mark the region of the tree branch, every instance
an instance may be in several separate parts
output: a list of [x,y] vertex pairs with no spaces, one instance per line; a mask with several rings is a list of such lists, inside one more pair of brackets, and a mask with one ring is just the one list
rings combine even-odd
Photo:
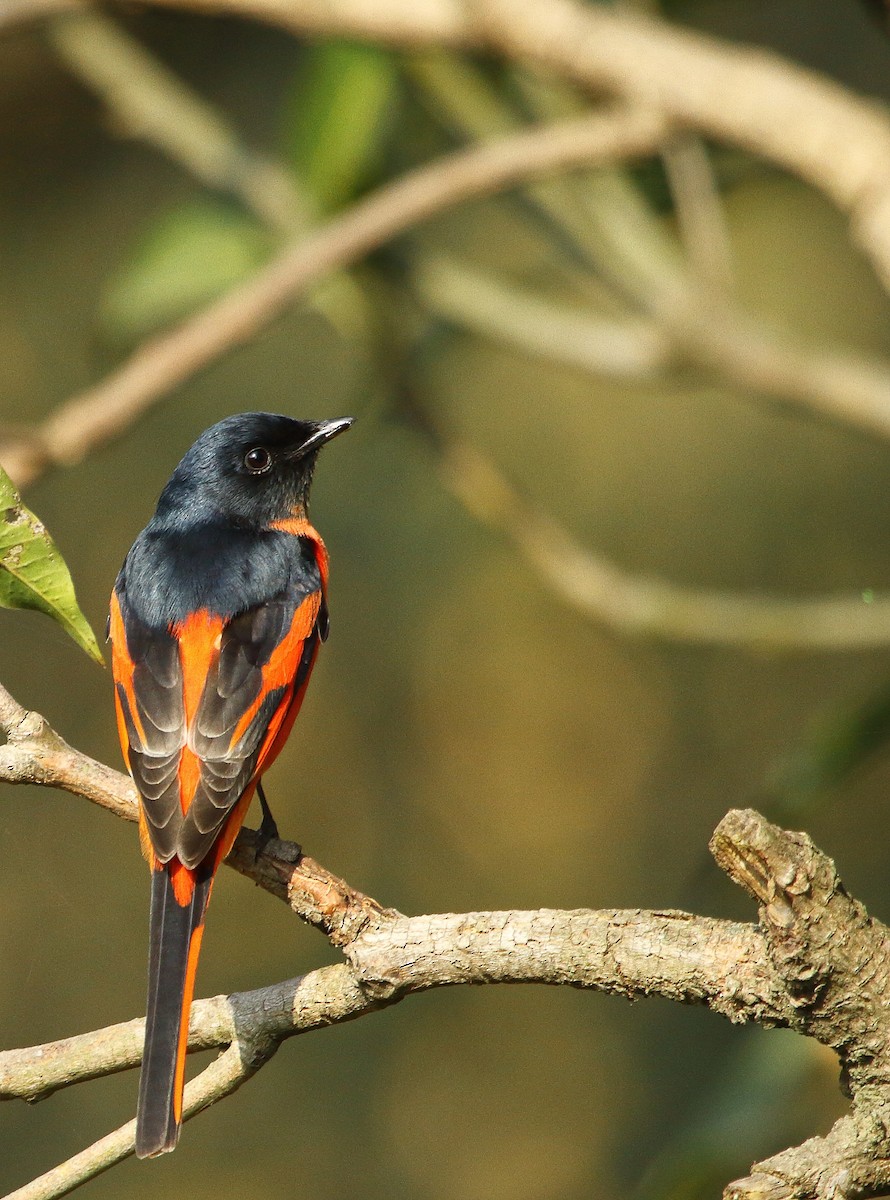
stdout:
[[550,0],[544,5],[517,0],[485,0],[469,7],[458,0],[379,0],[371,6],[362,0],[153,0],[162,6],[214,13],[237,13],[281,26],[299,34],[352,37],[399,46],[447,46],[467,49],[485,46],[508,57],[535,63],[599,93],[605,91],[662,112],[669,120],[761,155],[804,179],[830,197],[851,219],[854,234],[886,285],[890,284],[890,123],[876,105],[850,95],[842,87],[759,49],[722,45],[717,39],[677,28],[644,16],[617,13],[603,6],[583,6],[574,0]]
[[[432,290],[423,258],[414,268],[421,294],[435,308],[444,301],[447,316],[478,326],[545,356],[602,373],[624,374],[685,361],[720,375],[732,385],[784,404],[791,403],[834,421],[885,437],[890,436],[890,363],[851,352],[797,344],[767,328],[747,313],[683,262],[676,245],[635,184],[617,166],[573,178],[528,185],[523,190],[639,312],[622,326],[613,321],[604,328],[602,318],[540,301],[514,294],[507,299],[486,280],[477,295],[466,285],[480,283],[473,275],[461,288],[453,270],[443,281],[441,266],[435,273]],[[485,74],[452,56],[429,54],[410,59],[409,73],[465,138],[487,141],[509,132],[517,123],[513,111]],[[572,90],[520,73],[517,78],[539,119],[551,120],[577,113],[578,97]],[[697,244],[721,242],[719,207],[707,200],[708,184],[702,163],[686,190],[695,192]],[[688,135],[668,143],[692,148]],[[724,258],[717,245],[712,245],[710,259]],[[721,273],[714,262],[711,277]],[[704,237],[702,223],[712,230]]]
[[[657,994],[685,1003],[703,1004],[734,1021],[792,1028],[837,1050],[853,1108],[828,1135],[754,1166],[752,1175],[729,1186],[727,1197],[804,1196],[836,1200],[839,1195],[873,1196],[890,1182],[890,1161],[880,1114],[890,1097],[890,932],[844,891],[832,863],[804,835],[783,832],[752,811],[732,811],[719,825],[710,847],[722,868],[761,903],[759,927],[671,912],[591,911],[488,912],[407,917],[382,909],[345,942],[346,963],[252,992],[195,1002],[192,1015],[189,1049],[227,1046],[226,1052],[188,1087],[185,1109],[190,1116],[238,1087],[289,1037],[366,1014],[420,990],[464,984],[531,982],[589,988],[632,998]],[[135,1021],[44,1046],[0,1054],[0,1097],[38,1099],[61,1087],[134,1066],[138,1060],[143,1022]],[[13,1195],[27,1198],[58,1196],[132,1152],[132,1122]]]
[[410,276],[411,286],[433,312],[458,325],[489,336],[544,359],[619,378],[650,379],[685,360],[722,376],[735,386],[756,392],[779,404],[793,404],[839,423],[875,433],[890,415],[890,362],[848,352],[792,344],[727,303],[690,290],[664,319],[660,314],[611,318],[535,295],[477,268],[438,254],[417,258]]
[[[361,895],[283,842],[249,863],[255,845],[246,833],[235,850],[235,864],[323,930],[345,952],[346,962],[288,983],[195,1005],[192,1044],[227,1046],[222,1056],[188,1086],[187,1115],[229,1093],[263,1064],[285,1037],[365,1013],[425,988],[466,983],[539,981],[705,1004],[730,1018],[791,1027],[837,1050],[853,1109],[828,1134],[755,1165],[750,1176],[729,1186],[726,1195],[748,1200],[797,1196],[827,1200],[880,1194],[890,1186],[890,1147],[884,1114],[890,1105],[890,933],[845,892],[831,863],[803,835],[784,833],[753,813],[729,813],[711,843],[719,864],[761,904],[759,928],[674,913],[516,912],[404,917]],[[729,51],[708,39],[561,0],[534,6],[520,0],[484,0],[478,7],[440,0],[187,0],[188,7],[256,14],[304,32],[344,33],[402,44],[488,46],[649,108],[594,118],[586,127],[597,148],[579,152],[577,122],[568,148],[560,142],[570,125],[524,134],[426,168],[393,185],[290,251],[243,289],[142,351],[108,382],[61,409],[18,454],[22,475],[79,457],[126,426],[154,399],[271,318],[317,279],[449,204],[514,183],[539,171],[647,150],[675,126],[691,128],[754,150],[821,188],[851,219],[853,231],[886,285],[890,277],[890,124],[877,110],[834,87],[759,52]],[[122,776],[72,749],[40,719],[0,690],[0,719],[9,739],[0,750],[0,779],[64,786],[130,819],[135,815],[132,787]],[[36,1097],[76,1081],[132,1066],[138,1056],[139,1021],[1,1058],[12,1094]],[[61,1195],[132,1152],[132,1123],[14,1195],[32,1198]],[[527,514],[499,477],[466,455],[455,476],[458,488],[476,473],[470,499],[486,502],[508,530]],[[605,584],[638,616],[639,594],[621,593],[621,576],[575,572],[592,596]],[[887,407],[876,406],[860,423],[888,435]],[[661,591],[647,598],[670,609],[679,596]],[[561,568],[571,576],[574,548],[566,543]],[[817,637],[827,614],[824,606],[812,614]],[[539,518],[535,538],[555,532]]]
[[[438,162],[382,190],[284,254],[251,281],[169,334],[147,344],[105,382],[63,405],[29,437],[16,437],[8,451],[8,465],[21,482],[32,480],[52,463],[75,461],[125,428],[168,389],[260,327],[325,274],[443,207],[558,167],[606,161],[661,146],[671,124],[638,111],[625,111],[534,129]],[[577,608],[620,629],[694,641],[830,649],[886,643],[890,626],[886,601],[839,596],[802,601],[686,589],[664,581],[634,577],[587,551],[541,515],[524,530],[509,515],[519,507],[493,469],[469,448],[456,447],[444,467],[453,489],[477,514],[485,509],[485,493],[503,500],[493,517],[548,582]],[[648,367],[678,351],[744,385],[886,436],[890,433],[890,386],[886,369],[851,355],[815,355],[778,344],[741,315],[701,294],[673,270],[654,270],[638,283],[657,324],[584,324],[553,311],[542,327],[540,308],[516,305],[499,319],[508,336],[528,340],[531,321],[539,349],[545,333],[550,351],[583,340],[585,350],[573,357],[589,365],[599,357],[621,370]],[[539,552],[542,538],[553,534],[561,548],[558,574]],[[797,74],[835,106],[838,121],[852,116],[817,78]],[[54,29],[78,33],[85,18],[59,19]],[[126,102],[144,115],[146,101],[127,92]],[[573,8],[559,0],[553,10],[563,22]],[[698,54],[712,44],[683,36]],[[170,99],[172,86],[167,79],[160,90]],[[652,38],[659,24],[643,22]],[[478,296],[470,318],[479,321]],[[594,147],[582,144],[592,133]]]
[[[406,917],[361,894],[300,853],[296,845],[275,841],[257,857],[255,835],[244,831],[228,861],[282,899],[344,951],[345,963],[257,991],[195,1003],[190,1030],[190,1049],[228,1048],[189,1088],[186,1112],[197,1112],[241,1085],[288,1037],[364,1014],[419,990],[458,984],[534,982],[590,988],[631,997],[658,994],[680,1002],[703,1004],[729,1019],[792,1028],[836,1050],[853,1110],[828,1135],[755,1166],[751,1177],[732,1185],[727,1194],[743,1200],[800,1196],[837,1200],[840,1179],[851,1182],[843,1194],[874,1195],[890,1183],[890,1145],[879,1115],[890,1102],[890,932],[844,891],[833,864],[802,834],[785,833],[754,812],[730,812],[716,831],[710,846],[720,867],[761,904],[759,928],[674,912],[590,911],[487,912]],[[133,820],[135,809],[130,781],[67,746],[39,717],[26,711],[0,687],[0,723],[9,740],[0,750],[0,775],[13,781],[55,784]],[[0,1053],[0,1098],[38,1099],[63,1086],[133,1067],[139,1059],[143,1022],[135,1021],[39,1047]],[[129,1124],[14,1195],[29,1198],[58,1196],[132,1152],[133,1128]]]
[[249,210],[273,229],[292,234],[308,226],[309,210],[297,189],[292,175],[281,164],[247,148],[223,117],[114,21],[96,10],[56,15],[45,23],[46,35],[65,64],[103,99],[121,132],[150,142],[208,186],[238,196]]
[[[348,964],[321,969],[303,977],[245,993],[194,1002],[188,1049],[195,1051],[268,1037],[276,1041],[352,1018],[412,993],[442,986],[489,983],[540,983],[590,988],[631,998],[657,993],[683,1003],[701,1003],[736,1022],[757,1021],[770,1027],[791,1025],[796,1017],[778,976],[769,965],[763,938],[753,927],[675,912],[545,910],[484,912],[406,917],[383,911],[345,946]],[[134,1067],[140,1062],[144,1021],[136,1020],[37,1047],[0,1052],[0,1099],[40,1100],[61,1088]]]
[[[50,1200],[67,1194],[85,1182],[97,1176],[131,1155],[135,1147],[135,1119],[26,1185],[8,1194],[5,1200]],[[223,1054],[186,1086],[183,1099],[183,1118],[187,1120],[236,1090],[267,1061],[277,1047],[274,1043],[254,1047],[242,1042],[233,1042]]]
[[[854,233],[886,284],[890,272],[890,121],[875,107],[827,81],[760,51],[741,49],[649,19],[559,0],[536,6],[517,0],[488,0],[470,10],[453,0],[382,0],[373,6],[354,0],[157,0],[157,4],[216,12],[236,12],[284,26],[294,32],[352,36],[399,45],[477,46],[484,42],[505,55],[543,66],[565,79],[627,98],[635,108],[623,117],[630,146],[593,132],[594,147],[566,147],[543,130],[544,146],[535,147],[535,132],[518,135],[511,149],[534,160],[504,170],[497,153],[471,152],[483,176],[490,165],[495,175],[485,182],[466,178],[466,157],[443,161],[385,189],[283,256],[253,281],[163,338],[150,342],[108,380],[67,402],[27,439],[12,443],[5,454],[11,474],[23,485],[51,464],[75,461],[122,430],[163,393],[254,332],[329,270],[346,264],[438,209],[548,170],[652,151],[676,125],[691,128],[748,148],[804,178],[828,195],[851,219]],[[890,436],[890,413],[885,380],[869,381],[866,373],[851,382],[852,403],[814,403],[882,436]],[[795,361],[777,374],[805,403],[813,402],[812,378],[794,387],[803,362]],[[724,344],[700,349],[716,365],[747,358],[738,345],[730,355]],[[776,369],[748,353],[748,375],[777,379]],[[28,3],[17,3],[9,20],[28,12]],[[452,188],[441,177],[457,166]],[[392,208],[405,203],[405,219]],[[548,160],[547,141],[556,142]],[[439,196],[420,195],[428,187]]]
[[[455,160],[446,160],[388,187],[283,256],[250,283],[163,338],[150,342],[105,382],[70,400],[26,441],[13,442],[6,454],[11,475],[24,485],[49,465],[74,461],[127,426],[160,395],[251,334],[329,270],[349,264],[376,245],[445,206],[575,162],[611,161],[658,148],[674,121],[742,145],[801,175],[830,196],[853,220],[854,229],[883,279],[890,278],[890,124],[876,108],[822,79],[761,52],[727,48],[712,39],[671,28],[661,23],[558,0],[532,7],[510,0],[485,0],[485,35],[500,52],[545,66],[562,76],[630,98],[636,105],[643,96],[663,118],[634,111],[622,118],[630,124],[630,146],[601,145],[589,149],[557,147],[547,166],[535,162],[482,184],[459,171],[438,199],[417,196],[418,187],[427,179],[434,192]],[[278,2],[274,0],[156,0],[169,6],[241,12],[302,32],[342,34],[411,45],[477,45],[483,33],[460,6],[447,0],[427,0],[422,4],[383,0],[372,9],[356,0]],[[718,337],[718,345],[702,344],[700,354],[717,366],[741,362],[750,380],[769,391],[790,386],[791,396],[887,437],[890,432],[890,404],[886,397],[886,380],[861,371],[848,380],[842,371],[830,392],[849,391],[849,403],[820,399],[811,371],[796,385],[807,356],[783,364],[746,351],[742,337],[730,349]],[[514,149],[537,158],[533,132],[519,135]],[[403,220],[391,209],[405,200],[408,209]],[[478,150],[480,167],[485,174],[486,151]]]

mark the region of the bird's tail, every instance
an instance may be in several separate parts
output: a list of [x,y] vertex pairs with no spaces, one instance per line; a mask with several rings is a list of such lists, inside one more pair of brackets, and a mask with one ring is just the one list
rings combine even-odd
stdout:
[[145,1039],[137,1109],[136,1154],[139,1158],[152,1157],[176,1148],[182,1121],[182,1098],[190,1012],[205,915],[213,880],[212,870],[188,871],[175,861],[169,865],[156,864],[152,871],[148,989]]

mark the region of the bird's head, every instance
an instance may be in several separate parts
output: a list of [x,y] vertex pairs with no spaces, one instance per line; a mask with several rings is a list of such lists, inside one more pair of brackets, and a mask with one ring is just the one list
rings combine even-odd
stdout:
[[306,421],[275,414],[258,412],[229,416],[203,432],[180,461],[159,499],[157,516],[166,522],[187,524],[204,520],[222,520],[244,527],[264,529],[276,522],[305,516],[315,462],[321,446],[349,428],[354,418],[316,421]]

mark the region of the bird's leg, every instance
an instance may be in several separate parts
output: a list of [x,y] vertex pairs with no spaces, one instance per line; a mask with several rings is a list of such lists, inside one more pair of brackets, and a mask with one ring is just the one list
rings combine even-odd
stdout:
[[266,840],[274,839],[279,839],[279,833],[277,825],[266,799],[261,781],[257,781],[257,794],[260,802],[262,813],[262,820],[259,832],[262,837]]
[[262,783],[257,781],[257,794],[260,802],[262,813],[262,820],[257,835],[256,858],[258,859],[268,844],[273,839],[279,840],[279,833],[277,824],[272,814],[265,796]]

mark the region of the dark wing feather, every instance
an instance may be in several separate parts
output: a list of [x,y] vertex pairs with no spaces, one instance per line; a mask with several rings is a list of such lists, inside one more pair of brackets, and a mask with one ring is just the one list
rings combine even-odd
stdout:
[[[258,771],[270,760],[270,737],[283,723],[311,668],[317,645],[327,634],[327,615],[321,575],[313,549],[284,534],[289,548],[299,546],[299,561],[292,564],[291,583],[282,593],[233,617],[223,625],[218,653],[210,661],[198,706],[187,728],[182,654],[177,636],[142,619],[127,600],[125,571],[114,588],[121,621],[112,610],[111,628],[122,741],[133,778],[143,800],[142,808],[155,855],[164,863],[175,856],[187,867],[196,867],[210,853],[228,817]],[[201,767],[193,796],[187,797],[185,814],[181,792],[186,753],[196,757]]]
[[127,601],[125,588],[119,583],[115,596],[120,616],[120,625],[112,619],[113,656],[117,701],[128,745],[123,747],[132,776],[143,801],[143,810],[153,845],[159,858],[166,862],[174,854],[181,813],[178,774],[181,752],[186,740],[182,679],[177,642],[168,632],[148,627],[137,615]]
[[264,742],[271,725],[282,717],[292,699],[307,643],[315,644],[320,595],[315,593],[280,596],[235,618],[224,627],[218,657],[210,669],[195,717],[188,731],[188,745],[201,762],[199,781],[179,832],[177,854],[185,866],[196,866],[211,850],[227,818],[256,773]]

